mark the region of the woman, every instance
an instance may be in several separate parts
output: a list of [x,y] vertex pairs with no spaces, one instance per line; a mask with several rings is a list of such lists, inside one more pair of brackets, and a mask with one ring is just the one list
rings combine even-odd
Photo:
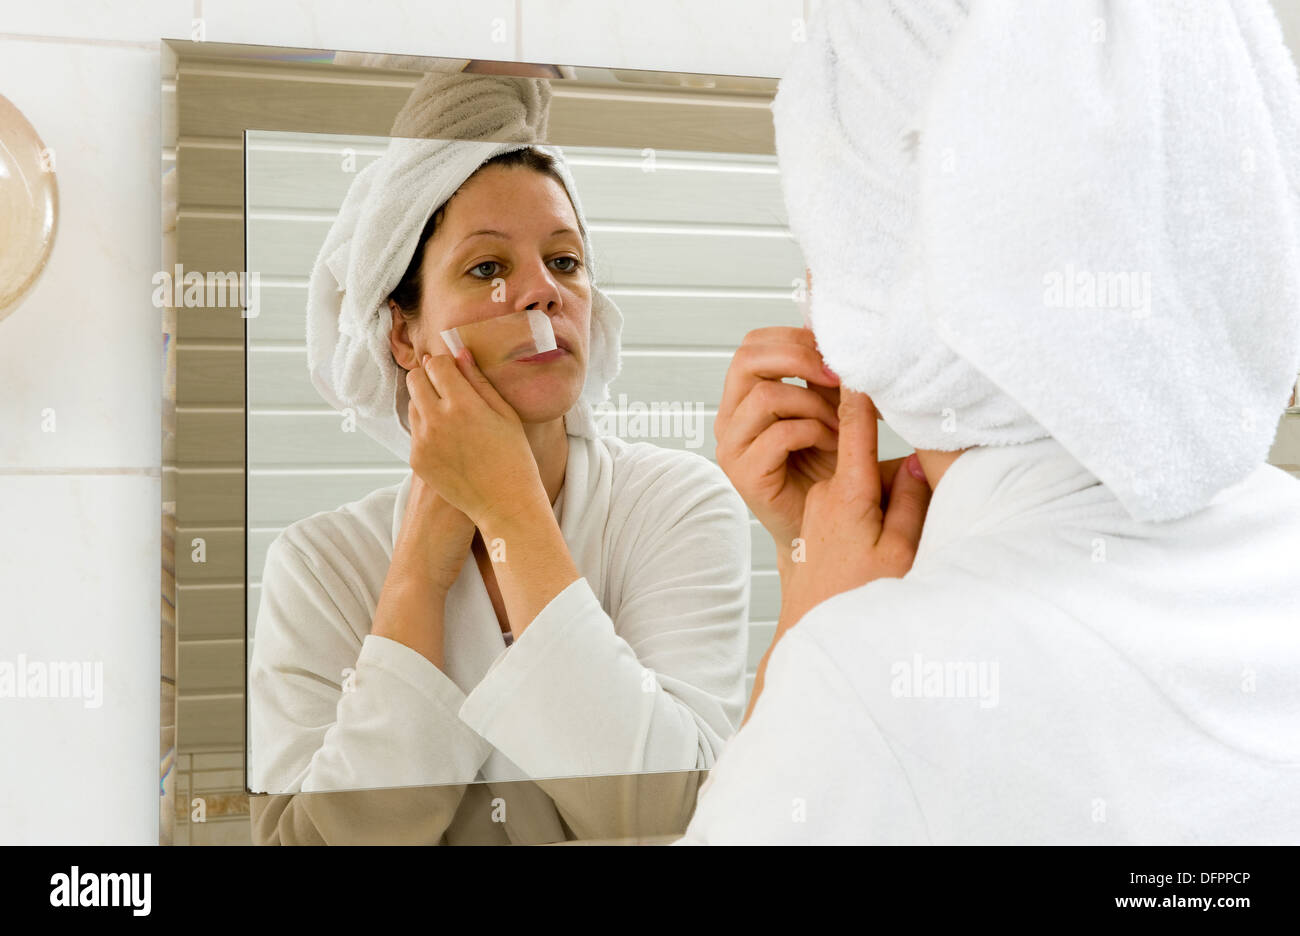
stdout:
[[[254,799],[254,830],[258,841],[538,842],[681,831],[694,801],[696,769],[710,766],[742,716],[750,565],[748,517],[743,503],[716,466],[695,454],[597,435],[592,410],[618,369],[619,310],[594,286],[587,226],[560,151],[524,142],[393,140],[387,153],[356,180],[316,263],[309,295],[309,360],[317,386],[339,409],[356,408],[361,426],[408,459],[413,469],[403,483],[288,526],[269,548],[249,679],[251,787],[283,796]],[[549,355],[522,352],[481,369],[468,352],[452,357],[440,332],[528,309],[548,316],[559,348]],[[439,98],[453,111],[457,91],[525,140],[538,137],[546,99],[482,77],[443,88]],[[550,778],[664,773],[662,783],[631,778],[574,781]],[[320,797],[319,792],[437,785],[442,787]]]
[[[1300,362],[1300,83],[1268,4],[845,2],[827,0],[795,53],[774,103],[777,148],[790,223],[811,269],[811,331],[767,328],[751,334],[733,363],[718,418],[718,461],[790,558],[782,560],[782,615],[745,723],[709,776],[683,843],[1246,843],[1300,840],[1300,481],[1264,462]],[[877,466],[877,414],[918,450],[905,469]]]

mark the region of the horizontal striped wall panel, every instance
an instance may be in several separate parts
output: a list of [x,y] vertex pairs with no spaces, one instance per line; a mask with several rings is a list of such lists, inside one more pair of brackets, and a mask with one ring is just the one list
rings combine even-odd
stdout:
[[[261,527],[251,527],[248,534],[248,567],[250,584],[260,584],[268,547],[283,528]],[[776,549],[772,538],[757,520],[751,518],[750,523],[752,563],[754,570],[772,571],[776,570]],[[226,534],[204,531],[201,527],[196,529],[178,532],[178,544],[183,534],[186,543],[196,535],[206,535],[222,544],[223,554],[227,552],[232,556],[221,569],[220,578],[238,562],[238,569],[242,571],[242,542],[235,544],[217,537],[227,535],[239,537],[239,533]],[[188,553],[178,558],[179,562],[188,562]],[[237,571],[229,574],[237,575],[242,573]],[[237,549],[238,561],[234,558]]]
[[240,406],[212,406],[182,407],[176,411],[176,426],[174,450],[177,467],[226,467],[243,469],[244,463],[245,412]]
[[178,672],[187,690],[191,692],[244,692],[246,668],[245,641],[242,637],[232,639],[189,641],[180,644],[178,650]]
[[[254,410],[249,417],[249,465],[251,469],[309,464],[314,467],[372,466],[407,467],[394,454],[360,430],[347,431],[344,417],[332,409],[321,409],[308,412],[288,411],[261,412]],[[668,448],[691,450],[711,460],[714,454],[713,414],[682,408],[680,423],[665,415],[638,427],[636,413],[620,417],[602,412],[597,415],[614,432],[633,442],[641,432],[640,439]],[[621,426],[627,433],[616,432]]]
[[[802,322],[790,288],[763,289],[742,287],[695,288],[669,288],[601,286],[623,315],[622,348],[635,351],[639,346],[729,349],[739,347],[748,331],[770,326],[799,327]],[[305,343],[307,282],[305,277],[262,280],[259,292],[260,301],[256,317],[249,320],[249,340],[255,345],[266,342]],[[244,323],[238,310],[214,309],[182,309],[180,338],[221,338],[242,342]]]
[[[610,385],[610,394],[616,402],[621,392],[631,401],[664,401],[696,404],[717,409],[731,355],[725,352],[665,353],[628,351],[623,354],[620,374]],[[249,405],[253,410],[320,405],[321,398],[310,379],[306,365],[306,350],[299,347],[274,348],[253,346],[249,356]],[[239,349],[178,348],[184,379],[178,382],[178,405],[186,405],[198,398],[238,404],[241,398],[235,394],[243,368]]]
[[190,583],[177,585],[177,641],[242,637],[245,632],[245,596],[242,582],[227,583]]
[[[635,219],[639,221],[715,223],[786,226],[787,216],[774,158],[675,151],[657,152],[652,160],[638,153],[613,152],[585,147],[562,147],[588,221]],[[385,138],[304,136],[259,133],[251,136],[247,151],[248,203],[262,211],[306,210],[332,213],[338,209],[354,179],[388,146]]]
[[[678,288],[723,288],[731,286],[750,288],[792,290],[804,275],[804,264],[796,244],[784,229],[735,225],[687,225],[637,222],[619,225],[612,222],[589,222],[596,282],[603,286],[658,286]],[[313,217],[250,211],[248,225],[248,269],[266,278],[309,275],[329,228],[332,216]]]
[[187,206],[242,211],[244,200],[244,150],[240,138],[222,138],[202,140],[191,138],[178,141],[176,152],[177,186],[178,204]]
[[[237,272],[246,269],[244,251],[244,222],[240,213],[224,213],[216,214],[198,209],[180,208],[176,231],[178,255],[184,272]],[[182,284],[182,301],[189,302],[193,301],[184,297]]]
[[[239,138],[246,127],[274,127],[281,131],[386,135],[419,76],[409,72],[391,72],[391,85],[378,76],[364,75],[365,83],[338,80],[344,73],[336,66],[325,67],[330,81],[313,81],[312,69],[304,65],[296,76],[281,70],[246,65],[213,69],[183,63],[177,77],[179,107],[178,132],[181,137]],[[558,81],[550,84],[553,93],[548,118],[549,142],[564,145],[716,151],[725,126],[725,145],[737,153],[770,154],[774,149],[769,93],[711,95],[695,91],[675,92],[640,84],[635,97],[621,98],[606,85],[591,85],[576,81]]]
[[[191,693],[187,690],[177,696],[177,738],[185,738],[184,747],[187,752],[214,750],[222,751],[236,748],[243,750],[246,742],[245,727],[245,702],[243,693]],[[178,677],[178,684],[184,686],[183,682]]]
[[[419,76],[411,73],[392,73],[387,77],[355,75],[356,82],[340,81],[339,66],[303,67],[293,73],[272,67],[263,68],[253,65],[209,67],[196,63],[185,63],[178,69],[177,84],[180,104],[178,128],[179,137],[241,138],[247,127],[275,127],[282,130],[313,131],[345,130],[383,135],[391,128],[392,118],[406,101]],[[319,80],[328,76],[336,80]]]

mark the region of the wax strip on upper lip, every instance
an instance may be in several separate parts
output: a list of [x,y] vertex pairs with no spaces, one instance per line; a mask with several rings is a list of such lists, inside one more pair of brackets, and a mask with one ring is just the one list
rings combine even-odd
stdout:
[[548,316],[540,310],[530,309],[528,313],[529,322],[536,348],[538,354],[558,349],[552,325]]
[[512,359],[516,360],[556,350],[558,347],[550,317],[541,310],[528,309],[463,324],[440,332],[442,339],[453,355],[459,354],[462,348],[467,348],[481,367],[493,367]]

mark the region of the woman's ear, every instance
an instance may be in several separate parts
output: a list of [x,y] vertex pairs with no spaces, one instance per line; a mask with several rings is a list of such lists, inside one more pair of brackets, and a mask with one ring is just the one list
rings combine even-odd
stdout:
[[409,324],[394,301],[389,298],[388,303],[392,320],[392,326],[390,330],[390,348],[394,358],[400,366],[407,370],[411,370],[415,366],[416,356]]

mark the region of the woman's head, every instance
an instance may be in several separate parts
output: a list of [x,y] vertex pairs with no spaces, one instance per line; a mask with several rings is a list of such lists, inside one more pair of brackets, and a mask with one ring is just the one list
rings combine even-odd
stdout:
[[476,170],[426,223],[408,268],[387,301],[392,312],[390,345],[395,361],[406,370],[415,367],[424,354],[448,354],[440,331],[527,309],[540,309],[551,321],[558,347],[566,352],[546,361],[521,361],[517,356],[484,368],[485,376],[526,422],[545,422],[564,415],[581,395],[587,368],[592,298],[583,231],[564,184],[549,155],[527,148],[501,153]]

